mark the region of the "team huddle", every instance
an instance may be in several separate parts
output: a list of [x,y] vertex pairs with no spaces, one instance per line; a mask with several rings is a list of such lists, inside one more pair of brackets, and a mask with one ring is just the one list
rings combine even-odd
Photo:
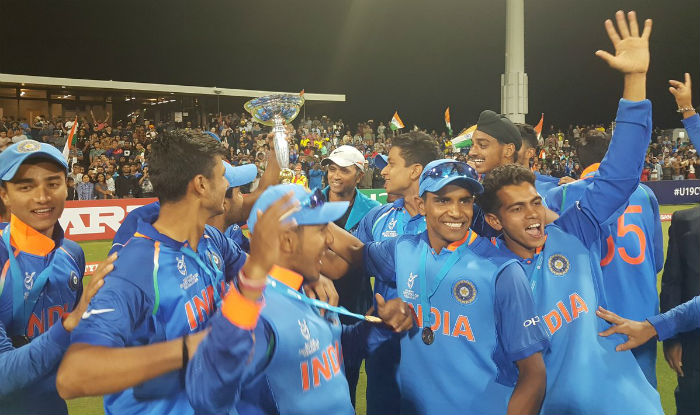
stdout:
[[[657,201],[639,181],[652,130],[651,105],[645,94],[652,20],[639,27],[634,11],[604,23],[616,53],[595,53],[625,77],[612,140],[592,135],[578,151],[587,168],[585,179],[563,186],[528,169],[537,141],[531,126],[515,124],[493,111],[483,111],[478,120],[468,164],[441,157],[432,138],[417,131],[394,136],[388,156],[377,156],[390,203],[382,205],[340,185],[346,176],[359,181],[365,157],[350,145],[338,148],[323,162],[328,168],[329,188],[310,192],[297,184],[275,184],[281,172],[273,154],[256,191],[242,196],[240,188],[257,178],[255,165],[230,166],[220,142],[207,133],[181,129],[159,135],[152,147],[149,173],[159,201],[132,211],[120,226],[108,259],[103,261],[87,286],[83,287],[84,255],[79,245],[66,239],[58,222],[65,199],[66,158],[52,146],[27,139],[0,153],[0,196],[13,215],[2,227],[0,294],[0,413],[68,413],[64,399],[104,395],[105,413],[196,414],[353,414],[360,367],[365,361],[368,414],[603,414],[608,413],[663,414],[655,377],[656,339],[634,350],[615,351],[628,338],[611,330],[606,309],[639,321],[658,313],[655,278],[664,263]],[[619,245],[629,231],[636,233],[636,245]],[[700,120],[694,120],[691,138],[700,136]],[[245,222],[251,235],[248,241],[238,225]],[[349,202],[338,197],[349,192]]]

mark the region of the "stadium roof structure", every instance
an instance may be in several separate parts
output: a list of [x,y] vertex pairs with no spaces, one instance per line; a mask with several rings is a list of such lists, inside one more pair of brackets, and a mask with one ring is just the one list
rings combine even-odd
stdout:
[[[93,90],[110,90],[126,92],[178,94],[193,95],[204,95],[238,97],[259,97],[272,94],[297,94],[298,92],[269,91],[225,88],[215,87],[191,86],[134,82],[97,80],[24,75],[0,73],[0,85],[7,85],[28,87],[63,88]],[[327,94],[304,92],[304,100],[312,101],[346,102],[346,94]]]

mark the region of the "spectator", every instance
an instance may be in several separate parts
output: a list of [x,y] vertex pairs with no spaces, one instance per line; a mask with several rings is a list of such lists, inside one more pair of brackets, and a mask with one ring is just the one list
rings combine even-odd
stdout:
[[155,197],[154,189],[149,175],[149,167],[145,166],[143,169],[143,173],[139,180],[140,192],[140,197],[146,198],[147,197]]
[[307,178],[304,174],[301,163],[297,163],[295,166],[294,172],[294,176],[292,179],[292,183],[302,185],[308,189],[308,182]]
[[78,197],[78,200],[92,200],[95,198],[94,185],[95,184],[90,181],[90,177],[87,175],[83,175],[81,182],[77,184],[76,189]]
[[320,164],[317,160],[311,163],[310,168],[308,172],[309,180],[309,187],[311,190],[316,189],[323,189],[323,180],[324,172],[321,168]]
[[131,165],[125,164],[122,168],[122,172],[115,180],[116,197],[121,198],[130,198],[138,196],[138,181],[131,173]]
[[95,192],[98,199],[111,199],[114,197],[112,193],[108,188],[105,177],[104,173],[97,173],[97,180],[95,184]]
[[78,196],[75,181],[71,176],[67,177],[67,196],[66,200],[78,200]]

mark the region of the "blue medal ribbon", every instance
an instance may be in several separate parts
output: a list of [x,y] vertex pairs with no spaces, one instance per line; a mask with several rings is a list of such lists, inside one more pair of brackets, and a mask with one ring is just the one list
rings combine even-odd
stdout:
[[53,270],[53,265],[51,264],[34,279],[33,283],[26,294],[24,287],[24,280],[22,276],[23,272],[14,254],[10,241],[10,225],[8,224],[3,233],[3,240],[7,250],[10,263],[9,269],[12,274],[13,279],[12,283],[13,323],[13,331],[17,334],[26,335],[26,330],[30,315],[34,308],[40,294],[47,282],[50,274]]
[[338,306],[334,306],[316,299],[312,299],[298,291],[268,276],[267,281],[267,289],[271,289],[285,296],[312,306],[355,318],[359,320],[366,320],[366,316],[351,312],[344,307]]
[[420,269],[422,273],[419,277],[420,281],[420,298],[422,319],[424,328],[433,326],[433,316],[430,310],[430,300],[443,280],[451,269],[461,257],[464,249],[468,246],[471,239],[472,230],[470,229],[465,242],[452,252],[447,260],[440,269],[432,283],[430,293],[427,289],[427,275],[426,264],[428,253],[429,242],[424,242],[420,262]]

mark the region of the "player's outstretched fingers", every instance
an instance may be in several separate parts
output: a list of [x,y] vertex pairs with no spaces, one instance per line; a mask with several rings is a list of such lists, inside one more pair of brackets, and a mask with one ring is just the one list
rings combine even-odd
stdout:
[[624,39],[630,37],[630,33],[627,21],[626,21],[624,12],[622,10],[618,10],[615,15],[617,26],[617,28],[621,38]]

